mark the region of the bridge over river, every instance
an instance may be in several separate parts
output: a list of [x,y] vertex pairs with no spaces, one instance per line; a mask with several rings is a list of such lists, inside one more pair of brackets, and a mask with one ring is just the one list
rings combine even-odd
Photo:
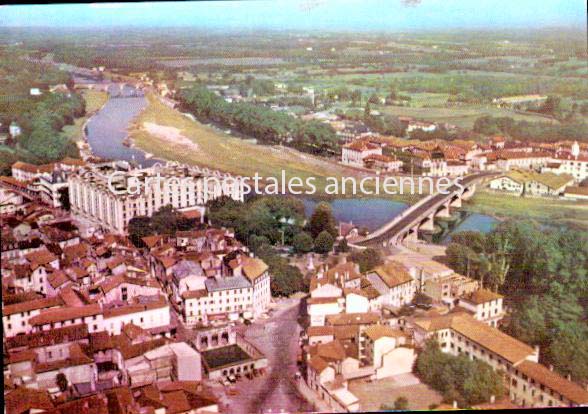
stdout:
[[431,194],[405,210],[385,225],[366,236],[357,240],[353,241],[352,245],[358,247],[388,247],[396,246],[407,240],[418,240],[418,231],[434,231],[434,219],[442,217],[447,218],[451,216],[450,209],[462,207],[462,200],[466,200],[474,195],[477,183],[484,179],[493,175],[493,173],[480,173],[467,176],[461,180],[460,185],[454,184],[441,193]]

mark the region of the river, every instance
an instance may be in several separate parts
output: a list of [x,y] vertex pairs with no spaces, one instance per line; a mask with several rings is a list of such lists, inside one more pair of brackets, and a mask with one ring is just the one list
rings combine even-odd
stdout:
[[[94,154],[103,158],[120,160],[133,161],[144,167],[152,165],[159,160],[146,157],[145,152],[135,148],[131,148],[123,145],[123,141],[127,136],[127,127],[147,104],[145,97],[133,97],[131,88],[122,94],[128,97],[117,97],[111,96],[103,108],[91,118],[87,125],[87,138]],[[372,231],[389,221],[408,206],[404,203],[388,199],[370,198],[359,199],[336,199],[330,201],[336,221],[352,222],[359,227],[364,227]],[[491,230],[498,221],[492,217],[478,214],[472,214],[464,217],[455,226],[442,235],[440,242],[448,243],[452,233],[465,230],[476,230],[487,232]],[[318,203],[315,199],[303,198],[306,214],[310,215]],[[119,92],[116,88],[109,88],[110,92],[114,94]]]
[[[372,198],[374,199],[338,199],[330,201],[331,206],[333,210],[333,214],[338,222],[351,222],[360,228],[365,228],[371,232],[382,226],[409,206],[406,204],[395,200]],[[472,231],[490,232],[497,224],[498,220],[491,216],[474,213],[472,214],[464,213],[457,221],[457,222],[438,237],[440,243],[446,244],[451,241],[451,234],[462,231],[474,230]],[[319,202],[317,199],[303,199],[306,215],[310,216]]]

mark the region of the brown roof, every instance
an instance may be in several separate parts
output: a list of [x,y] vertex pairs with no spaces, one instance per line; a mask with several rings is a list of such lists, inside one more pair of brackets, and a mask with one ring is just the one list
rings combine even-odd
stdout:
[[184,291],[181,296],[184,300],[191,299],[199,299],[208,295],[208,293],[206,289],[202,289],[198,290],[194,290]]
[[43,249],[30,253],[26,255],[26,259],[31,263],[31,267],[34,269],[40,266],[46,265],[58,259],[55,255],[46,249]]
[[3,314],[8,315],[30,311],[34,310],[51,308],[56,307],[63,305],[63,300],[59,297],[53,297],[47,298],[37,299],[30,301],[18,303],[10,305],[6,305],[3,310]]
[[463,300],[477,305],[481,304],[495,300],[501,299],[504,297],[497,293],[491,291],[487,289],[481,288],[464,297],[463,296]]
[[442,329],[451,329],[492,352],[500,356],[509,362],[515,364],[525,359],[535,352],[533,348],[522,342],[521,342],[497,329],[475,319],[471,315],[464,313],[452,313],[444,315],[415,320],[415,324],[430,332]]
[[315,354],[327,361],[341,361],[346,358],[346,354],[345,349],[340,341],[336,340],[333,341],[319,344],[314,348]]
[[329,366],[328,364],[324,359],[319,356],[314,356],[310,358],[309,362],[308,362],[310,367],[316,372],[320,374],[323,371]]
[[250,281],[254,282],[258,278],[264,274],[268,269],[267,264],[262,260],[257,258],[243,257],[243,271],[245,275]]
[[201,214],[199,210],[193,209],[195,210],[183,211],[180,213],[185,217],[189,219],[199,219],[201,218]]
[[47,279],[50,285],[55,289],[63,285],[71,280],[66,273],[60,270],[55,270],[47,276]]
[[149,249],[155,246],[159,241],[163,239],[163,237],[159,235],[154,235],[152,236],[146,236],[141,239]]
[[379,148],[379,146],[370,142],[362,140],[358,140],[351,143],[344,145],[344,148],[350,149],[350,150],[362,152],[365,151]]
[[35,348],[81,340],[88,337],[88,330],[86,324],[78,324],[54,329],[46,331],[42,331],[25,335],[18,335],[14,337],[5,339],[7,348],[10,349],[24,347],[31,348]]
[[588,404],[588,391],[579,385],[566,379],[555,372],[538,363],[526,360],[516,366],[517,370],[531,378],[535,381],[555,391],[567,399],[576,404]]
[[20,161],[16,161],[12,166],[13,169],[18,169],[27,172],[32,173],[47,172],[51,172],[53,169],[53,164],[51,164],[39,165],[39,166],[32,164]]
[[163,296],[159,296],[156,301],[152,301],[145,303],[133,303],[118,307],[106,309],[104,311],[104,319],[108,318],[124,315],[141,312],[148,310],[162,308],[168,306],[167,302]]
[[29,388],[19,387],[5,395],[5,406],[6,414],[21,414],[28,413],[34,410],[50,410],[54,407],[47,391],[36,390]]
[[328,315],[326,319],[328,324],[333,326],[344,325],[364,325],[373,324],[379,321],[380,317],[379,313],[373,312],[366,313],[349,313],[333,315]]
[[383,325],[373,325],[368,327],[363,331],[369,338],[375,341],[383,337],[391,337],[396,338],[405,336],[405,334],[400,331],[389,326]]
[[54,309],[49,309],[38,315],[33,317],[28,321],[32,325],[43,325],[55,322],[59,322],[101,314],[102,311],[100,305],[96,304],[87,305],[78,307],[69,307]]
[[322,304],[337,303],[340,298],[338,297],[318,297],[312,298],[312,297],[307,299],[306,303],[310,305],[317,304]]
[[339,326],[334,326],[334,333],[335,339],[341,340],[352,339],[358,335],[359,329],[358,325],[341,325]]
[[307,330],[307,334],[309,337],[316,336],[322,336],[333,335],[334,333],[334,328],[331,326],[309,326]]
[[392,288],[403,284],[412,282],[414,280],[403,265],[397,262],[389,262],[385,264],[377,267],[373,270],[382,280],[389,288]]
[[28,349],[27,350],[19,351],[14,352],[9,354],[8,361],[9,364],[14,364],[26,361],[35,361],[37,357],[37,355],[35,351]]

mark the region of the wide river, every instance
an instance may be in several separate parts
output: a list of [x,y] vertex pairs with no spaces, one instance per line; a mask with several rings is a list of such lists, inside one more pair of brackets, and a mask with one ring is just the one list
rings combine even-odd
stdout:
[[[133,161],[142,166],[149,166],[156,162],[156,159],[146,157],[145,152],[135,148],[129,148],[123,144],[129,125],[146,105],[146,99],[142,97],[111,97],[102,109],[90,119],[87,125],[87,138],[94,154],[100,157],[120,160]],[[364,227],[372,231],[389,221],[408,206],[404,203],[387,199],[370,198],[360,199],[339,199],[331,200],[331,204],[335,217],[338,221],[351,222],[360,227]],[[490,231],[496,225],[497,220],[489,216],[477,214],[470,214],[460,220],[454,228],[444,233],[440,241],[444,243],[449,242],[451,233],[467,230]],[[307,215],[311,214],[318,202],[314,199],[303,198]]]

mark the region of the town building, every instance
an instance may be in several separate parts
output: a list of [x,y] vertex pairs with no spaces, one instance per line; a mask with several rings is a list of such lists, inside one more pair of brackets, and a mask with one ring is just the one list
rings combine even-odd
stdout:
[[364,167],[364,160],[369,156],[375,155],[382,156],[382,148],[378,145],[372,143],[365,140],[358,140],[344,145],[342,148],[342,163],[358,167]]
[[120,234],[124,233],[130,220],[137,216],[150,216],[163,207],[169,205],[181,211],[198,210],[204,216],[204,205],[210,200],[223,196],[228,196],[239,201],[243,200],[243,189],[239,180],[227,175],[216,175],[207,170],[202,171],[194,167],[181,166],[169,164],[160,168],[156,167],[141,169],[133,169],[119,163],[114,165],[101,165],[72,174],[68,179],[71,210],[74,215],[93,221],[107,230]]
[[538,173],[526,170],[514,169],[508,172],[490,180],[489,184],[489,188],[493,190],[508,192],[520,196],[559,196],[563,194],[566,187],[571,185],[574,181],[573,176],[566,174],[557,175],[549,172]]

